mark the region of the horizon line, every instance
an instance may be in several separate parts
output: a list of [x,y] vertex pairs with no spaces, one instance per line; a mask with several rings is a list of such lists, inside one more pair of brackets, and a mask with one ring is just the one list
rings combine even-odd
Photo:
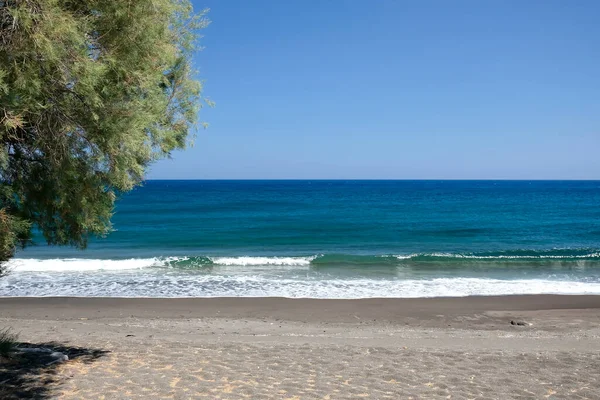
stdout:
[[586,181],[591,182],[600,181],[600,178],[591,179],[571,178],[567,179],[537,178],[530,179],[514,178],[152,178],[150,179],[143,179],[143,181]]

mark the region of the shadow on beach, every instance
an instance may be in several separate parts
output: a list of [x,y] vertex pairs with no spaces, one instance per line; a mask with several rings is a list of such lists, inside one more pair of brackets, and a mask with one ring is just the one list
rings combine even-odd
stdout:
[[[57,375],[62,363],[52,363],[52,358],[45,354],[35,353],[22,353],[10,358],[0,358],[0,399],[48,399],[54,396],[54,390],[58,388],[62,382],[62,378]],[[110,352],[105,350],[68,346],[54,342],[44,343],[20,343],[19,348],[45,348],[65,354],[70,358],[67,362],[91,363]]]

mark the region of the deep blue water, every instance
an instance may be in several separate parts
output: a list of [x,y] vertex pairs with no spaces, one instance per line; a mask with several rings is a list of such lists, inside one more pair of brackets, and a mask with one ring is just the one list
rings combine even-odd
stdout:
[[178,255],[306,255],[320,253],[380,255],[441,252],[462,253],[500,252],[521,250],[594,249],[600,247],[600,182],[510,181],[149,181],[119,201],[114,218],[114,232],[104,239],[93,241],[86,252],[74,252],[64,249],[33,248],[26,252],[28,256],[65,255],[92,258],[100,256],[111,258]]
[[[193,282],[218,276],[271,276],[271,280],[297,279],[333,282],[355,280],[406,282],[441,279],[496,279],[505,282],[520,279],[600,285],[600,181],[317,181],[150,181],[119,200],[113,222],[115,231],[104,239],[93,239],[85,251],[41,245],[29,248],[17,255],[24,260],[16,270],[11,288],[0,288],[0,294],[54,294],[53,290],[65,290],[60,285],[49,288],[38,282],[38,291],[19,285],[35,271],[44,271],[52,282],[77,276],[81,279],[97,279],[99,273],[124,277],[132,264],[140,269],[132,280],[151,273],[155,280],[160,276],[188,280],[194,290],[169,292],[168,287],[157,295],[213,295],[211,291],[199,292]],[[97,295],[140,295],[134,291],[101,292]],[[587,286],[577,292],[593,292],[597,286]],[[229,294],[226,288],[216,293],[223,295]],[[64,259],[78,259],[67,265]]]

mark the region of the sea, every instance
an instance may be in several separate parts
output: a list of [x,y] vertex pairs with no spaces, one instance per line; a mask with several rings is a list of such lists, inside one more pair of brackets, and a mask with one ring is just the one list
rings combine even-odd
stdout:
[[104,238],[92,238],[86,250],[48,246],[38,233],[34,245],[18,252],[10,264],[10,274],[0,280],[0,296],[187,297],[386,298],[529,294],[600,294],[600,181],[472,181],[406,180],[396,181],[354,180],[226,181],[150,180],[118,200],[114,216],[114,231]]

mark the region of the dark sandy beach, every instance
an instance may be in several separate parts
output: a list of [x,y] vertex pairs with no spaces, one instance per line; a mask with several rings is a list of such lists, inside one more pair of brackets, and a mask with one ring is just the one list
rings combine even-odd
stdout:
[[1,394],[7,398],[126,399],[139,398],[218,398],[227,399],[250,398],[326,399],[471,398],[600,398],[600,296],[533,296],[404,299],[325,300],[265,298],[163,299],[63,298],[0,298],[0,327],[12,326],[20,335],[20,341],[36,344],[52,342],[72,358],[64,364],[38,368],[15,374],[13,365],[3,362],[0,368]]

